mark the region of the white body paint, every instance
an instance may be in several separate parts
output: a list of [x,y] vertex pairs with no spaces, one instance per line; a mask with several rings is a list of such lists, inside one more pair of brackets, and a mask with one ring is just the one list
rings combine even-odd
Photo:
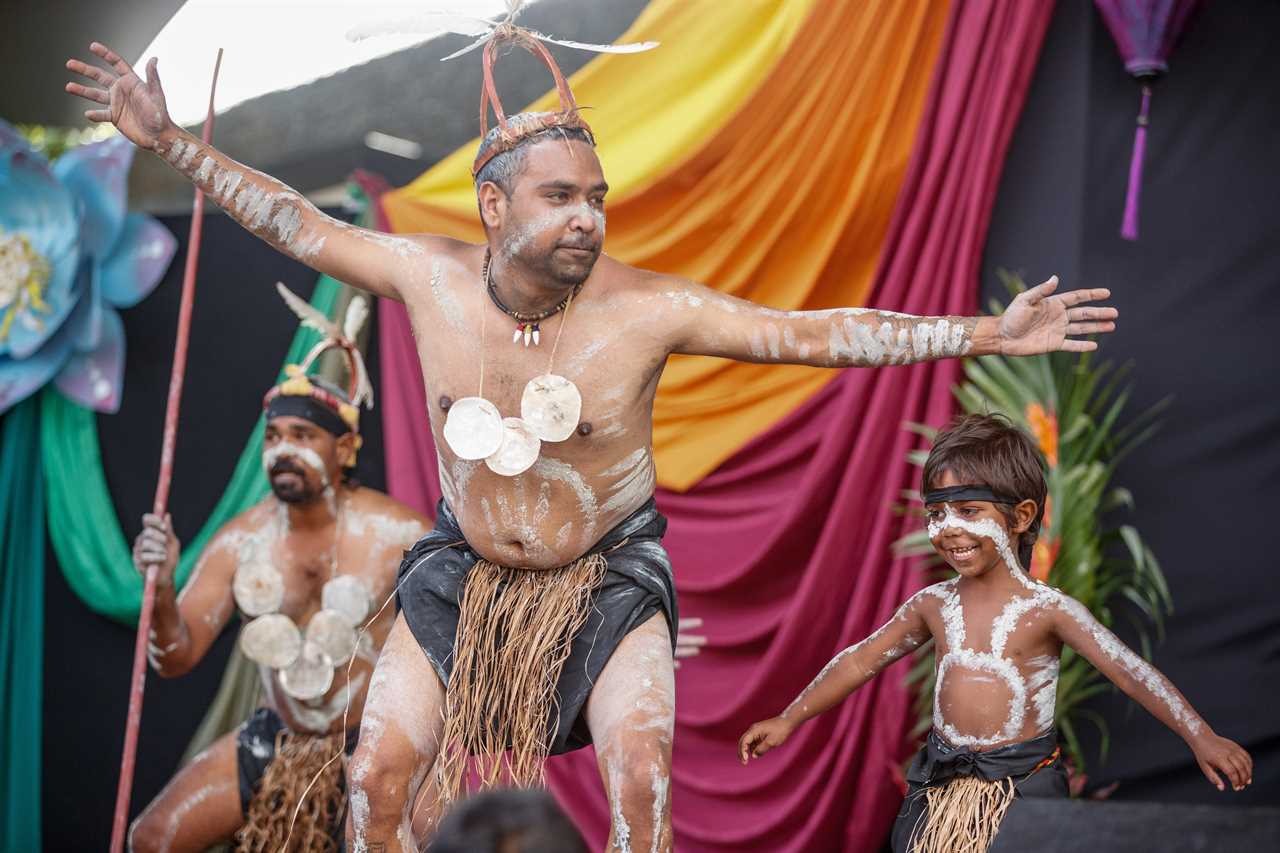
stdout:
[[[975,521],[958,518],[947,504],[944,519],[929,523],[928,534],[934,540],[949,526],[992,541],[1009,572],[1030,594],[1013,597],[991,623],[989,652],[965,647],[965,620],[957,588],[957,578],[927,588],[924,593],[940,597],[947,651],[937,662],[933,726],[957,747],[983,747],[1012,741],[1020,737],[1029,705],[1033,713],[1036,731],[1041,732],[1053,725],[1060,658],[1043,655],[1028,660],[1024,666],[1031,671],[1025,677],[1012,658],[1004,656],[1009,638],[1024,616],[1053,608],[1071,617],[1097,643],[1100,649],[1168,708],[1175,720],[1194,734],[1200,730],[1200,719],[1173,693],[1164,679],[1149,665],[1102,626],[1082,604],[1051,587],[1036,582],[1024,573],[1003,528],[990,517]],[[1009,712],[995,735],[977,735],[958,731],[945,717],[941,697],[948,672],[955,667],[988,673],[1003,682],[1010,690]]]

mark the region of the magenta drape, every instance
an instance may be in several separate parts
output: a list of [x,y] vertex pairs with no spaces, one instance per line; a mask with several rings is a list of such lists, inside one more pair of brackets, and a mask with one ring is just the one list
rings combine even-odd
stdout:
[[[949,389],[959,373],[955,362],[876,370],[849,370],[686,494],[659,491],[658,502],[672,523],[665,543],[674,561],[683,615],[703,617],[710,646],[679,669],[672,791],[678,850],[689,852],[879,850],[901,799],[900,764],[909,748],[910,709],[903,661],[837,708],[806,725],[786,747],[744,769],[734,759],[735,740],[750,722],[779,712],[835,653],[874,631],[925,578],[891,554],[890,545],[912,524],[894,511],[916,474],[905,456],[917,443],[905,422],[943,423],[953,411]],[[970,0],[953,4],[945,41],[870,305],[921,314],[971,314],[976,311],[980,257],[1005,152],[1020,111],[1053,5],[1012,0]],[[398,499],[429,511],[440,493],[419,368],[402,306],[384,302],[381,307],[382,402],[389,489]],[[553,789],[597,850],[604,846],[610,815],[590,749],[553,759],[549,772]]]

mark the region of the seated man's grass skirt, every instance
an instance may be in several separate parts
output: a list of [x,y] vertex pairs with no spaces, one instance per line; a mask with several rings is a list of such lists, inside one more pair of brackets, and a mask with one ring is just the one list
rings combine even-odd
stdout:
[[570,565],[555,570],[521,570],[502,567],[482,559],[466,545],[451,509],[442,501],[438,507],[437,527],[408,552],[401,568],[397,600],[408,625],[446,686],[445,724],[435,777],[440,802],[446,806],[462,794],[469,769],[475,769],[482,789],[501,782],[526,787],[542,784],[546,756],[579,748],[592,742],[582,712],[595,681],[624,635],[660,611],[667,618],[674,650],[677,616],[670,563],[660,541],[667,525],[652,499],[599,540],[588,553]]
[[290,731],[274,711],[261,708],[243,727],[237,738],[242,808],[246,821],[235,837],[237,853],[337,853],[340,849],[346,800],[344,761],[337,760],[354,741],[342,732],[318,735]]

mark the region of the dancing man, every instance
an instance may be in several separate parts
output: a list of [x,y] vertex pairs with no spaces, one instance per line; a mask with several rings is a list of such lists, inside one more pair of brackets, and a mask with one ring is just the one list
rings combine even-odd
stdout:
[[[674,718],[673,650],[677,620],[671,567],[661,543],[666,521],[655,508],[651,408],[666,358],[675,353],[832,368],[882,366],[969,355],[1090,351],[1096,344],[1074,337],[1114,330],[1115,309],[1083,304],[1110,296],[1103,288],[1056,294],[1055,278],[1017,297],[1002,317],[922,317],[865,309],[783,312],[724,295],[700,284],[631,267],[602,254],[607,186],[591,134],[550,56],[533,38],[509,30],[503,35],[540,54],[558,80],[561,110],[504,117],[487,72],[485,98],[494,104],[500,124],[482,136],[473,171],[486,242],[476,245],[434,235],[393,236],[353,227],[323,214],[295,191],[206,145],[171,121],[154,59],[141,79],[121,57],[99,43],[90,48],[106,67],[71,60],[67,66],[93,84],[68,83],[67,90],[96,103],[87,118],[108,123],[190,179],[245,228],[311,268],[405,305],[416,336],[444,495],[435,530],[419,543],[401,568],[400,611],[382,653],[353,764],[349,839],[352,850],[410,850],[415,811],[432,812],[458,793],[466,757],[508,754],[504,765],[481,768],[488,780],[505,773],[519,784],[538,782],[542,757],[594,742],[612,813],[611,849],[670,850],[670,763]],[[486,46],[485,62],[491,65],[497,39]]]

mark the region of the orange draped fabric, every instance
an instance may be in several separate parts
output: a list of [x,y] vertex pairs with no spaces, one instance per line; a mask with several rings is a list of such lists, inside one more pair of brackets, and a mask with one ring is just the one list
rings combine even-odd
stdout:
[[[594,107],[589,116],[609,183],[607,252],[628,264],[697,280],[728,293],[784,310],[860,305],[869,292],[921,115],[947,18],[947,4],[933,0],[851,3],[823,0],[732,4],[654,0],[620,41],[657,40],[662,46],[646,54],[600,57],[570,78],[578,103]],[[781,420],[838,374],[801,366],[745,364],[712,358],[674,357],[665,369],[655,407],[654,449],[660,485],[677,490],[689,489],[749,441]],[[482,239],[468,170],[478,139],[464,146],[411,184],[384,196],[384,208],[393,231],[442,233],[476,242]],[[553,94],[532,105],[534,109],[551,108]]]

